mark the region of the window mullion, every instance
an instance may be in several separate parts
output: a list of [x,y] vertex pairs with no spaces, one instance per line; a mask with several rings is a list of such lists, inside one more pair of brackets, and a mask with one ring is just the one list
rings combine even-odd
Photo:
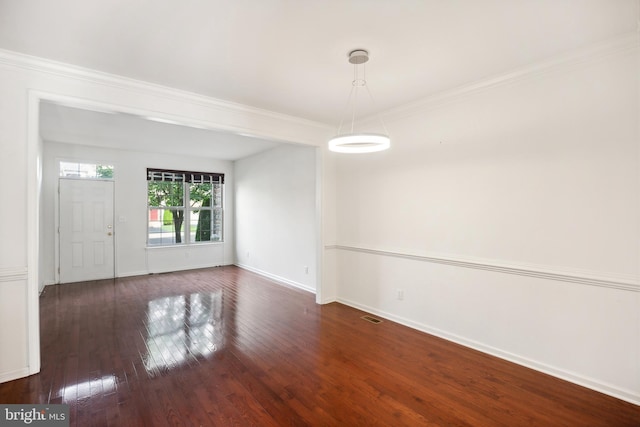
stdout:
[[183,202],[184,208],[184,227],[185,244],[187,245],[191,244],[191,232],[190,234],[191,226],[191,207],[190,186],[188,181],[183,182],[184,188],[183,195],[184,193],[184,198]]

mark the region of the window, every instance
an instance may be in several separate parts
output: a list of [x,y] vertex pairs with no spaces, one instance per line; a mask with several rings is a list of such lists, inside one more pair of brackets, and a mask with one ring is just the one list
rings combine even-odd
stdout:
[[202,243],[207,242],[223,242],[223,196],[224,174],[156,169],[147,169],[148,219],[148,245],[153,246]]
[[98,179],[113,179],[114,167],[113,165],[106,165],[91,163],[86,163],[68,162],[60,161],[59,175],[60,177],[71,178]]

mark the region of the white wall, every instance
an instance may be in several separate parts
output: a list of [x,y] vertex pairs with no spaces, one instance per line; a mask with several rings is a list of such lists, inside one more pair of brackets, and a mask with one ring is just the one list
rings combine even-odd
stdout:
[[[0,383],[38,372],[40,368],[38,313],[38,290],[42,282],[39,275],[40,212],[38,190],[38,143],[39,103],[41,99],[68,104],[163,118],[182,123],[239,133],[250,134],[262,138],[314,145],[322,143],[331,131],[325,126],[309,121],[226,102],[168,88],[6,51],[0,51],[0,156],[4,164],[0,171],[0,193],[4,200],[11,200],[12,210],[2,210],[0,225],[0,340]],[[122,260],[119,267],[124,271],[137,271],[139,263],[127,264],[127,260]],[[139,261],[140,251],[135,256]]]
[[224,232],[225,242],[171,247],[146,247],[147,214],[146,193],[146,167],[225,173],[225,188],[233,188],[233,165],[231,161],[227,161],[197,157],[126,151],[46,141],[44,145],[45,160],[44,165],[44,224],[43,228],[44,246],[41,250],[41,256],[44,260],[44,280],[46,284],[55,283],[55,271],[58,263],[54,257],[56,241],[54,233],[57,225],[57,216],[58,162],[62,160],[111,164],[115,165],[115,214],[114,218],[116,277],[225,265],[233,264],[233,191],[226,191],[224,200],[225,216]]
[[317,250],[316,205],[316,149],[302,146],[285,145],[239,160],[235,162],[236,225],[236,257],[238,265],[315,293],[317,268],[316,255]]
[[318,263],[322,266],[321,273],[319,280],[321,284],[318,288],[316,296],[316,301],[322,304],[337,301],[337,276],[336,253],[333,249],[337,243],[336,204],[337,185],[336,178],[336,161],[341,155],[337,153],[331,152],[325,149],[322,153],[319,170],[321,171],[321,187],[318,191],[318,201],[322,213],[319,224],[323,241],[322,242],[322,250],[318,251]]
[[[363,156],[340,156],[337,165],[337,285],[338,300],[637,403],[640,399],[640,350],[638,265],[640,240],[638,98],[639,88],[638,50],[635,46],[537,70],[501,82],[388,115],[387,124],[394,143],[390,151]],[[397,299],[399,289],[405,293],[402,300]]]
[[[12,213],[4,209],[1,214],[0,232],[0,317],[0,382],[31,374],[28,348],[29,336],[32,332],[27,321],[28,312],[28,301],[33,300],[33,280],[29,280],[29,273],[37,275],[37,266],[28,267],[29,256],[27,246],[29,235],[27,225],[29,216],[27,209],[29,202],[27,194],[37,188],[37,176],[27,176],[27,170],[36,170],[38,140],[34,140],[35,150],[35,157],[28,162],[27,133],[28,129],[27,116],[28,106],[24,80],[13,68],[4,66],[0,71],[0,122],[0,157],[4,166],[0,169],[0,193],[4,199],[12,201]],[[31,248],[37,250],[39,241],[31,242]],[[37,189],[31,204],[38,199]],[[36,295],[38,285],[36,281],[35,287]]]

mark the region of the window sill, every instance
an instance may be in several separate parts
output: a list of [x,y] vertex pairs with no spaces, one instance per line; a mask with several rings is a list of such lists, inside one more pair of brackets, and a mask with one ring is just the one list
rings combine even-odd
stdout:
[[149,250],[180,249],[186,249],[202,247],[215,246],[219,246],[224,244],[226,242],[222,241],[223,242],[205,242],[199,243],[181,244],[165,245],[161,245],[145,246],[145,250]]

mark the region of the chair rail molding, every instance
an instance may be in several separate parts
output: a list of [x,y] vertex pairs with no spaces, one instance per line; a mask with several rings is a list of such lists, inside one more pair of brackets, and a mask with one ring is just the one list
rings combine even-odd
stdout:
[[518,263],[508,263],[499,261],[437,254],[415,254],[399,251],[384,250],[342,245],[325,246],[325,250],[340,250],[380,256],[400,258],[424,262],[441,264],[496,272],[558,281],[575,283],[616,289],[634,292],[640,292],[640,282],[634,277],[566,269],[560,269],[556,267]]
[[11,282],[16,281],[27,280],[28,274],[28,270],[26,266],[24,267],[4,267],[0,268],[0,282]]

